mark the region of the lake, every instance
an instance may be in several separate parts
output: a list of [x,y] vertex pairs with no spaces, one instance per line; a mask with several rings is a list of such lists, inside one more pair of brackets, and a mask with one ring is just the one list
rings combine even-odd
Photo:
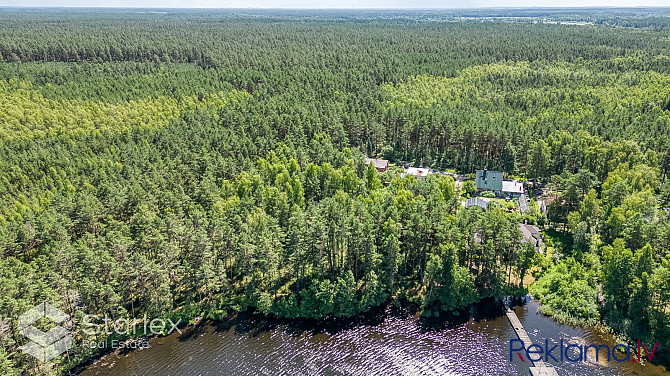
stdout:
[[[174,333],[165,337],[150,339],[150,348],[105,356],[81,372],[80,376],[157,375],[439,375],[528,375],[530,362],[517,359],[509,362],[509,340],[516,337],[499,304],[487,300],[457,315],[447,314],[429,318],[419,316],[416,308],[409,306],[400,307],[390,306],[379,308],[353,319],[334,319],[326,321],[304,320],[278,320],[246,312],[225,321],[183,329],[182,334]],[[529,298],[514,309],[534,343],[558,343],[562,338],[566,343],[615,345],[613,337],[608,333],[560,324],[536,311],[540,304]],[[597,363],[592,360],[585,362],[555,364],[560,375],[640,375],[651,376],[670,375],[665,368],[647,363],[604,361]]]

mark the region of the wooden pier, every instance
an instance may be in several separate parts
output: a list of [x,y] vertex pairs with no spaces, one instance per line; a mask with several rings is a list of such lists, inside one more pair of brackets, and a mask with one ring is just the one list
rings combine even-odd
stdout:
[[[533,344],[531,340],[514,311],[507,307],[506,311],[506,315],[517,336],[523,343],[525,348],[527,348]],[[534,367],[530,367],[530,374],[533,376],[558,376],[558,374],[554,367],[546,364],[541,359],[537,361],[531,361]]]

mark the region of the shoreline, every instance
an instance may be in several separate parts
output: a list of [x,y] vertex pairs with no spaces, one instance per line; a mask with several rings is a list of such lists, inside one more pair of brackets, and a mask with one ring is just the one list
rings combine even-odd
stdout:
[[[185,323],[179,327],[182,332],[178,336],[186,338],[199,334],[203,328],[210,327],[216,332],[224,331],[234,328],[240,328],[241,333],[270,331],[281,325],[289,326],[292,330],[305,332],[314,335],[324,333],[332,335],[359,325],[378,326],[389,316],[412,317],[420,328],[427,331],[450,329],[463,325],[472,320],[478,321],[486,321],[505,316],[505,305],[501,299],[485,298],[459,311],[441,311],[438,306],[432,306],[423,311],[418,304],[408,301],[388,301],[365,312],[360,312],[350,317],[334,317],[330,315],[319,319],[307,318],[284,318],[273,315],[265,315],[252,308],[239,312],[232,312],[226,317],[219,319],[200,319],[193,323]],[[62,375],[79,375],[95,364],[113,355],[124,355],[143,349],[135,348],[116,349],[102,351],[89,359],[62,373]],[[615,341],[621,342],[621,336],[601,322],[596,325],[585,325],[577,323],[567,323],[540,312],[536,312],[558,324],[586,330],[592,330],[611,335]],[[526,305],[533,301],[542,304],[529,296],[509,298],[509,306],[512,308]],[[650,364],[663,367],[670,371],[670,362],[662,353],[652,362],[645,360]],[[153,335],[131,338],[126,342],[138,342],[145,341],[149,343],[155,338],[167,337],[164,335]],[[437,317],[434,312],[440,312]],[[428,315],[422,314],[428,311]]]
[[[371,307],[367,312],[360,312],[350,317],[335,317],[331,315],[318,319],[308,318],[288,318],[278,317],[272,314],[265,315],[252,308],[238,312],[233,312],[228,316],[221,319],[201,319],[194,323],[186,323],[178,326],[182,332],[180,336],[187,337],[197,333],[199,329],[208,326],[215,327],[217,331],[227,330],[233,327],[244,326],[244,331],[259,330],[257,331],[269,330],[279,325],[285,325],[314,334],[323,333],[332,334],[359,325],[375,326],[381,324],[386,317],[395,315],[407,317],[413,316],[422,330],[438,330],[462,325],[473,319],[478,320],[489,320],[504,316],[503,305],[501,299],[485,298],[461,310],[447,312],[442,310],[439,316],[424,316],[418,304],[403,299],[397,304],[390,300],[376,307]],[[131,348],[115,349],[107,348],[86,361],[78,364],[71,369],[63,371],[60,375],[79,375],[91,366],[114,354],[123,355],[143,349]],[[163,335],[151,335],[131,338],[125,340],[130,342],[149,341],[153,339],[167,337]]]

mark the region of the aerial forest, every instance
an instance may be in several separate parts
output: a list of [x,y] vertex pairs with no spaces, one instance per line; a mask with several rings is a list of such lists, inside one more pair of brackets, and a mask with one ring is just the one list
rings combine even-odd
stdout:
[[[115,318],[172,317],[187,323],[202,318],[215,320],[245,310],[290,319],[348,318],[385,304],[416,304],[425,316],[456,312],[483,300],[533,294],[546,314],[577,325],[603,325],[625,338],[654,339],[667,355],[670,344],[670,25],[667,14],[596,13],[587,15],[558,12],[550,16],[571,24],[532,22],[532,17],[508,14],[509,20],[480,20],[477,14],[376,11],[357,13],[326,11],[268,11],[49,12],[0,10],[0,375],[59,374],[97,355],[95,349],[77,346],[46,365],[16,350],[23,341],[16,318],[37,304],[46,300],[77,320],[88,313]],[[528,184],[545,186],[546,213],[536,209],[535,189],[528,189],[534,208],[522,214],[502,204],[465,209],[463,200],[474,194],[470,180],[477,169],[497,170]],[[422,180],[397,173],[404,164],[463,174],[465,183],[445,174],[433,174]],[[546,236],[543,254],[523,239],[519,223],[536,224]],[[388,159],[393,167],[382,173],[364,163],[366,157]],[[103,334],[95,340],[112,340]]]

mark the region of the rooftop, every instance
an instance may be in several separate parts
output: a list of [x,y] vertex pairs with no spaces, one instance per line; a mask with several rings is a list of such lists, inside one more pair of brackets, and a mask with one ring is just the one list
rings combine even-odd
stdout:
[[523,183],[516,181],[508,181],[506,180],[502,182],[502,191],[506,193],[522,194],[524,190],[523,189]]
[[542,253],[541,242],[541,233],[540,229],[535,226],[531,225],[523,224],[519,224],[524,240],[524,241],[529,242],[533,244],[538,248],[540,253]]
[[487,209],[488,204],[491,200],[487,198],[473,197],[475,198],[470,198],[466,200],[465,205],[466,208],[469,208],[473,206],[478,206],[485,210]]
[[489,190],[498,191],[502,191],[503,185],[503,173],[498,171],[478,170],[476,172],[476,179],[475,184],[477,189]]
[[412,175],[420,177],[424,177],[430,174],[431,173],[429,168],[422,168],[410,167],[406,169],[406,173]]
[[372,163],[376,169],[387,169],[389,166],[389,161],[384,159],[377,159],[365,158],[365,164],[366,166]]

